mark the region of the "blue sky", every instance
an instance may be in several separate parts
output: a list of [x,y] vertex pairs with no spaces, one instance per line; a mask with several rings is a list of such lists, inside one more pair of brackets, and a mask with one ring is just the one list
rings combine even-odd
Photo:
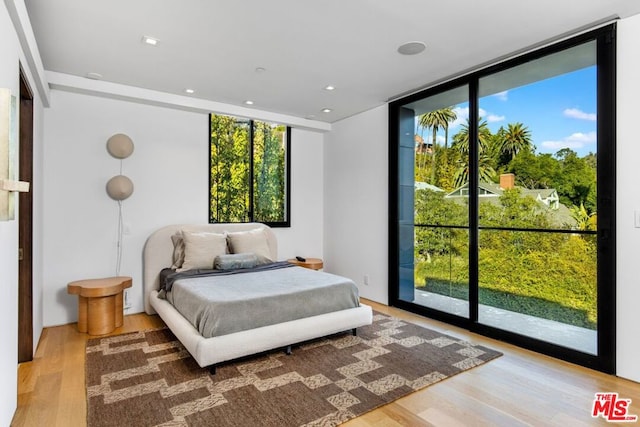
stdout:
[[[582,156],[592,152],[596,154],[596,67],[592,66],[581,70],[540,81],[480,99],[480,114],[488,123],[490,130],[495,133],[501,125],[506,128],[509,123],[521,122],[530,130],[537,153],[554,153],[563,148],[570,148]],[[450,138],[458,132],[468,116],[468,104],[458,104],[455,109],[458,118],[449,129]]]

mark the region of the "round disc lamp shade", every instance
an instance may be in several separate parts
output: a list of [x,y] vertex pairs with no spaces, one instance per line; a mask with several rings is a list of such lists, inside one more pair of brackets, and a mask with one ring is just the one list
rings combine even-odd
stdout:
[[107,194],[114,200],[119,201],[126,199],[133,193],[133,184],[131,180],[127,177],[123,175],[118,175],[113,177],[107,182],[106,187]]
[[115,134],[108,139],[107,144],[107,149],[110,155],[118,159],[123,159],[129,157],[132,153],[134,149],[134,146],[131,138],[124,134]]

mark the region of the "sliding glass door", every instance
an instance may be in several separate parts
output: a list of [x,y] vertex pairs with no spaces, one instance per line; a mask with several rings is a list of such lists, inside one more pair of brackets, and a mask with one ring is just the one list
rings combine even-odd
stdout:
[[[407,119],[407,125],[412,127],[411,133],[404,133],[402,167],[411,173],[403,172],[406,194],[400,207],[408,237],[413,237],[413,245],[407,245],[411,250],[404,253],[406,274],[400,299],[463,317],[469,317],[468,287],[469,221],[468,203],[458,203],[447,196],[464,181],[469,162],[468,143],[464,149],[464,143],[450,136],[464,127],[462,118],[469,109],[468,98],[469,90],[466,84],[403,106]],[[459,131],[456,138],[461,136]]]
[[392,304],[581,364],[609,372],[613,371],[615,334],[613,305],[615,290],[613,226],[615,182],[614,27],[607,27],[479,72],[390,104],[390,300]]
[[[500,171],[487,180],[481,175],[478,183],[479,249],[479,322],[592,354],[597,354],[597,77],[597,41],[591,41],[481,78],[478,87],[479,109],[496,118],[491,124],[485,121],[487,138],[493,138],[493,145],[479,137],[479,143],[489,146],[479,150],[492,156],[494,170]],[[479,194],[485,189],[494,197]]]

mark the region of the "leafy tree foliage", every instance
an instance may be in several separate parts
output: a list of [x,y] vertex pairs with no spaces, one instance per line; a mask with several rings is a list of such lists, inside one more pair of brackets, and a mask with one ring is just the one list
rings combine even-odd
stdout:
[[436,153],[438,150],[437,137],[437,133],[440,128],[445,129],[445,149],[447,148],[448,140],[448,132],[449,124],[455,120],[457,116],[451,107],[447,107],[447,108],[436,110],[420,115],[417,123],[424,128],[431,128],[432,132],[432,144],[431,148],[432,160],[432,167],[431,174],[432,181],[435,181],[436,177]]
[[[478,128],[478,166],[479,180],[485,182],[491,182],[495,176],[495,171],[493,167],[494,162],[488,154],[492,143],[493,137],[486,121],[480,118]],[[469,149],[470,145],[469,130],[470,124],[468,118],[466,124],[462,125],[461,130],[453,138],[453,148],[460,152],[460,159],[455,174],[454,180],[456,187],[460,187],[469,181]]]
[[[470,141],[469,133],[470,123],[468,118],[465,124],[461,125],[461,129],[453,138],[453,146],[462,153],[469,153]],[[479,152],[484,152],[488,149],[493,137],[486,120],[479,118],[478,129],[478,134]]]
[[558,174],[558,161],[550,154],[536,154],[529,151],[520,153],[512,159],[508,166],[507,171],[515,174],[516,178],[516,185],[531,189],[538,188],[555,188],[554,180]]
[[285,205],[285,143],[286,127],[282,125],[273,125],[263,122],[254,122],[254,217],[264,222],[275,222],[284,221]]
[[[597,243],[594,235],[516,231],[522,229],[551,229],[559,227],[549,211],[533,198],[524,196],[521,189],[556,189],[561,203],[567,206],[577,225],[575,230],[596,230],[596,155],[592,154],[582,157],[570,149],[563,149],[554,154],[536,153],[529,129],[522,123],[509,124],[492,134],[485,120],[480,119],[478,126],[479,136],[478,169],[480,182],[497,183],[499,173],[513,173],[516,178],[516,188],[504,191],[500,197],[479,203],[479,269],[480,303],[589,328],[596,328]],[[469,183],[469,121],[453,136],[451,146],[438,147],[436,143],[437,130],[449,127],[437,111],[420,117],[416,130],[429,126],[433,143],[432,152],[416,152],[415,175],[416,181],[426,182],[442,190],[417,190],[415,194],[415,278],[417,287],[463,299],[468,298],[469,259],[468,198],[446,198],[446,194]],[[518,230],[488,230],[483,227],[513,228]]]
[[[264,222],[279,222],[285,220],[286,151],[285,136],[287,127],[263,122],[244,120],[232,117],[211,114],[210,159],[211,164],[210,191],[210,220],[214,222],[246,222],[252,220]],[[251,135],[253,135],[253,144],[251,144]],[[253,188],[253,193],[251,198],[250,193]],[[253,200],[252,207],[249,200]]]
[[577,224],[576,229],[583,231],[589,230],[590,231],[597,231],[597,213],[589,213],[583,204],[581,203],[579,207],[573,206],[571,208],[571,214]]
[[249,129],[250,123],[246,121],[241,121],[233,117],[211,114],[211,146],[210,213],[210,218],[217,222],[245,222],[249,220]]
[[585,158],[579,158],[576,152],[566,148],[557,152],[555,156],[560,162],[559,174],[555,178],[555,184],[562,202],[567,205],[578,206],[583,203],[589,212],[594,212],[596,209],[595,201],[596,185],[596,169],[591,166]]
[[[479,235],[479,273],[480,303],[578,326],[595,329],[597,323],[596,294],[596,238],[591,235],[580,236],[571,234],[481,229]],[[444,197],[443,193],[419,189],[416,193],[416,224],[430,224],[430,227],[417,226],[415,230],[415,284],[421,289],[468,300],[468,249],[469,236],[467,229],[445,228],[436,225],[466,225],[467,205]],[[498,227],[545,228],[551,223],[547,212],[537,209],[535,199],[520,196],[518,189],[503,192],[498,203],[480,203],[480,219],[484,226]]]
[[535,154],[531,152],[521,152],[508,164],[507,170],[515,174],[517,184],[527,188],[556,188],[560,197],[560,202],[569,207],[584,205],[588,213],[594,213],[597,207],[596,202],[596,166],[593,155],[588,155],[582,158],[578,157],[577,153],[570,149],[566,148],[559,151],[554,155],[548,154]]
[[496,142],[500,148],[500,155],[507,155],[512,160],[518,153],[531,150],[532,144],[531,133],[526,126],[521,123],[515,123],[513,124],[508,124],[507,129],[501,127],[497,133]]

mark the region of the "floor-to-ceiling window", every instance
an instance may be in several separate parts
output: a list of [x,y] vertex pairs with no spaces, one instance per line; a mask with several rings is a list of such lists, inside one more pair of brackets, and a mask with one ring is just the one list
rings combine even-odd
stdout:
[[615,110],[615,26],[609,26],[531,53],[394,102],[390,106],[390,303],[533,349],[605,371],[613,371],[615,296],[613,224],[614,194]]

